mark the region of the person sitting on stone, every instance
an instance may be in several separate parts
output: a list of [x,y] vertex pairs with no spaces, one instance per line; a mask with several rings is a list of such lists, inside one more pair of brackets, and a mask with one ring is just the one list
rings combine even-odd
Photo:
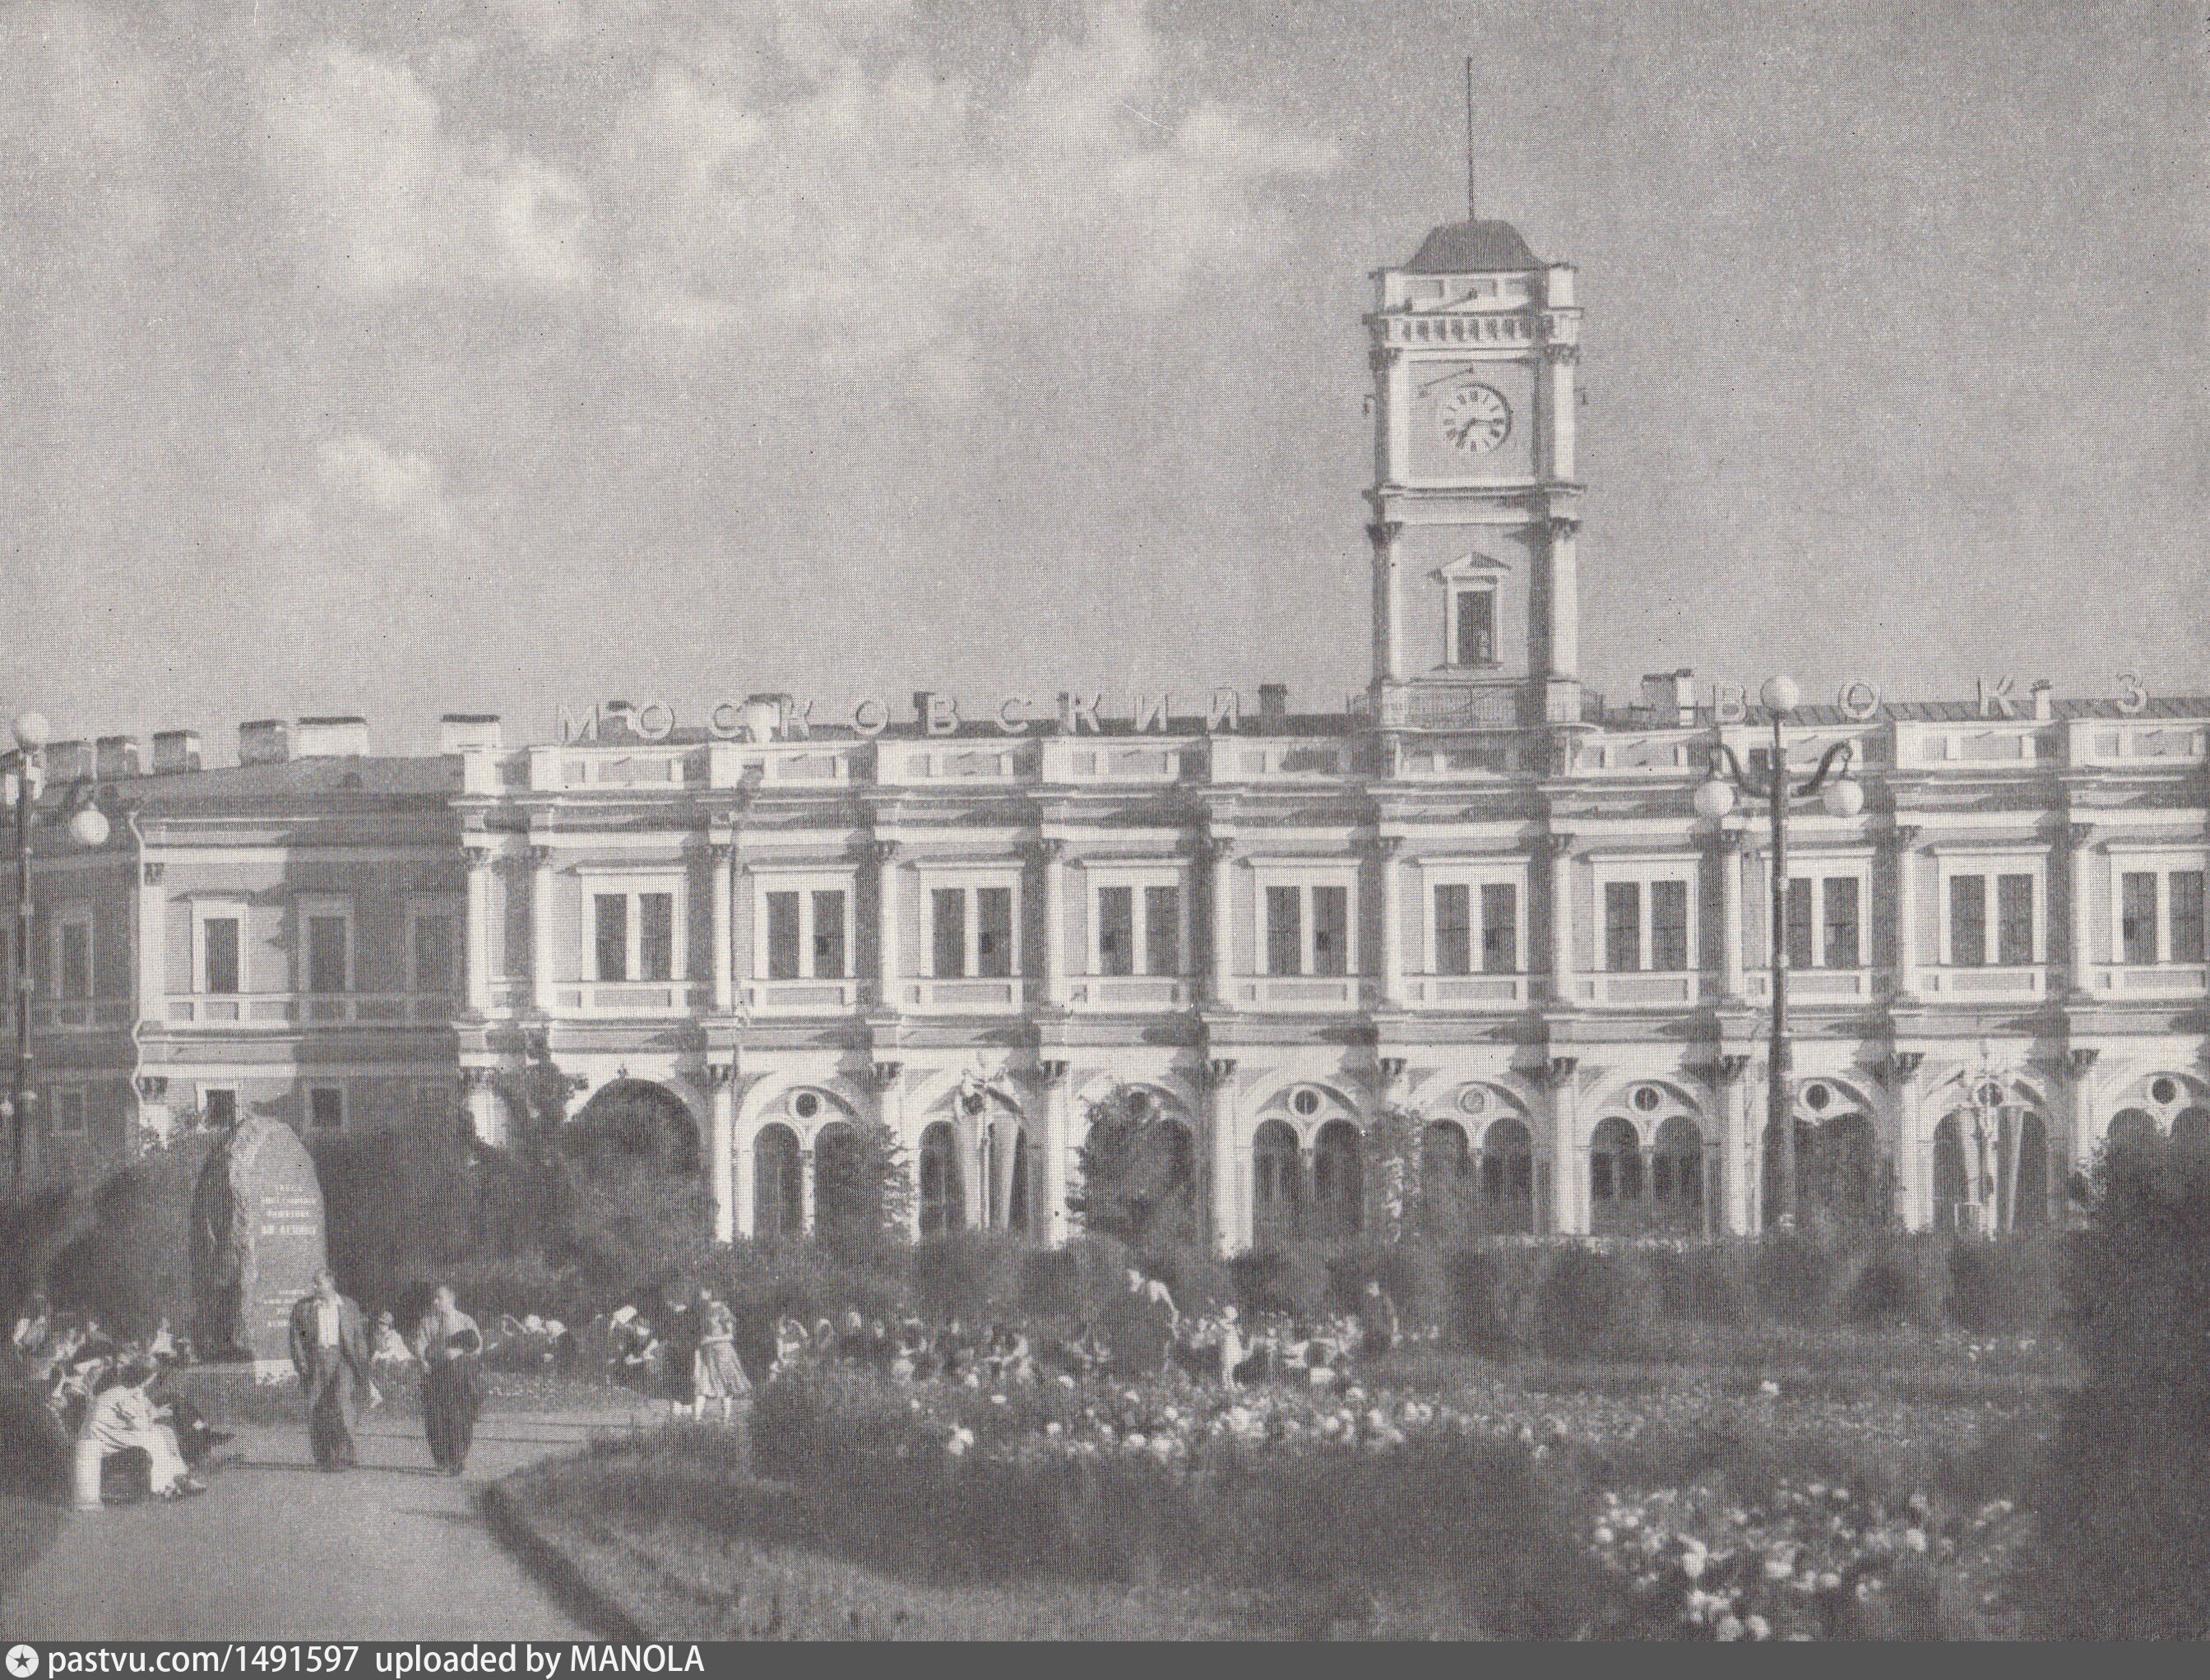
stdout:
[[400,1368],[413,1364],[415,1359],[405,1340],[396,1329],[395,1314],[386,1309],[378,1314],[371,1337],[371,1365]]
[[167,1409],[155,1406],[148,1391],[158,1371],[150,1361],[139,1358],[125,1363],[109,1373],[86,1418],[80,1439],[96,1444],[103,1458],[133,1448],[146,1452],[150,1463],[151,1492],[159,1498],[174,1499],[204,1492],[207,1485],[192,1474],[167,1419]]

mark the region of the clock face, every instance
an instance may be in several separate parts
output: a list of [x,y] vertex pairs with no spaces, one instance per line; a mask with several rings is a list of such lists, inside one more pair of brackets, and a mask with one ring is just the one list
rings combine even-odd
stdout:
[[1457,389],[1441,404],[1438,417],[1443,441],[1470,455],[1483,455],[1499,447],[1510,434],[1511,411],[1502,394],[1485,384],[1473,383]]

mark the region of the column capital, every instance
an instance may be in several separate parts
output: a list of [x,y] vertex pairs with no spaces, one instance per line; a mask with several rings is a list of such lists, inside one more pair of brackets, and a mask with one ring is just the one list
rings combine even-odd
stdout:
[[2080,850],[2092,843],[2096,831],[2096,826],[2093,822],[2074,821],[2067,823],[2066,831],[2068,841],[2073,850]]
[[1551,539],[1567,539],[1576,536],[1581,520],[1578,515],[1555,511],[1546,516],[1544,522],[1547,533]]
[[1378,346],[1369,349],[1369,367],[1372,371],[1382,373],[1392,369],[1402,358],[1404,352],[1400,347],[1387,346]]
[[549,844],[534,843],[523,847],[522,854],[532,869],[544,868],[551,864],[553,857],[553,849]]
[[1555,1090],[1570,1085],[1579,1069],[1579,1058],[1572,1056],[1552,1056],[1536,1070],[1535,1078],[1544,1087]]
[[1924,1052],[1917,1051],[1895,1051],[1876,1065],[1876,1071],[1882,1083],[1892,1089],[1903,1086],[1916,1077],[1925,1059]]
[[1402,1056],[1388,1055],[1377,1057],[1375,1064],[1379,1077],[1378,1081],[1380,1091],[1385,1093],[1403,1077],[1408,1065],[1407,1058]]
[[1054,836],[1042,836],[1028,842],[1028,848],[1039,864],[1049,865],[1060,860],[1066,853],[1067,843],[1063,838]]
[[737,842],[733,835],[709,837],[707,846],[708,855],[713,865],[718,869],[726,869],[737,854]]
[[1234,1077],[1238,1065],[1237,1059],[1229,1057],[1213,1057],[1202,1065],[1201,1075],[1208,1088],[1217,1088],[1225,1084]]
[[1898,823],[1891,830],[1894,843],[1899,850],[1906,851],[1915,846],[1923,833],[1923,828],[1916,824]]
[[1067,1060],[1057,1058],[1041,1058],[1035,1063],[1035,1077],[1037,1083],[1047,1088],[1055,1087],[1064,1083],[1070,1071],[1071,1064]]
[[899,842],[893,839],[870,834],[860,842],[861,853],[870,861],[879,864],[892,861],[898,854]]
[[166,867],[165,862],[158,860],[146,860],[142,866],[142,884],[148,887],[158,887],[164,884]]
[[166,1096],[168,1081],[165,1075],[138,1075],[133,1082],[139,1099],[148,1101],[158,1101]]
[[492,1087],[497,1077],[497,1069],[481,1066],[462,1066],[457,1071],[457,1082],[463,1095]]
[[1746,830],[1739,828],[1718,827],[1711,831],[1709,837],[1712,849],[1721,853],[1736,853],[1744,850],[1747,840]]
[[464,866],[471,871],[487,870],[494,866],[497,858],[497,843],[491,835],[463,835],[462,843]]
[[1554,861],[1568,856],[1579,838],[1573,831],[1546,831],[1536,838],[1535,848],[1545,861]]
[[1574,343],[1555,340],[1547,340],[1541,346],[1541,353],[1546,361],[1572,364],[1578,362],[1580,346]]
[[1401,535],[1404,524],[1402,521],[1377,520],[1368,524],[1366,528],[1369,541],[1378,549],[1384,549],[1394,544]]
[[1239,845],[1235,836],[1207,833],[1199,836],[1196,842],[1196,851],[1200,858],[1207,863],[1218,864],[1231,861]]
[[872,1084],[878,1092],[885,1091],[897,1083],[903,1073],[903,1063],[896,1060],[882,1059],[873,1062],[867,1072]]
[[1368,843],[1370,849],[1377,859],[1386,862],[1396,858],[1403,852],[1405,843],[1404,836],[1392,834],[1377,834],[1370,837]]
[[2098,1057],[2098,1048],[2092,1046],[2072,1046],[2064,1052],[2063,1065],[2067,1075],[2075,1081],[2084,1079],[2092,1069]]
[[1748,1054],[1742,1052],[1726,1052],[1716,1057],[1712,1064],[1712,1074],[1720,1083],[1730,1083],[1741,1080],[1751,1066],[1752,1058]]

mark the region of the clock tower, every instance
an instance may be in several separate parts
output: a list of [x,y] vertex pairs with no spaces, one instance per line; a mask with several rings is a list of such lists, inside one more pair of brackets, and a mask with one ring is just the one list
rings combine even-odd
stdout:
[[1579,318],[1573,266],[1540,261],[1513,226],[1495,220],[1469,220],[1434,229],[1408,263],[1377,271],[1375,309],[1368,316],[1375,432],[1372,514],[1374,715],[1384,730],[1453,732],[1531,730],[1581,723],[1575,557],[1579,491],[1573,451]]

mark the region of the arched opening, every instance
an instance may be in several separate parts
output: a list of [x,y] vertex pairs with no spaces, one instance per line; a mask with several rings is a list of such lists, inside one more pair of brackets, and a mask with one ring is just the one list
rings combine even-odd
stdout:
[[754,1143],[754,1234],[759,1240],[771,1242],[802,1236],[804,1190],[802,1155],[797,1135],[788,1126],[777,1121],[760,1129]]
[[1532,1233],[1535,1228],[1535,1174],[1531,1132],[1523,1121],[1507,1116],[1492,1122],[1483,1135],[1481,1153],[1477,1226],[1483,1234],[1518,1235]]
[[1299,1143],[1294,1129],[1281,1120],[1268,1120],[1257,1128],[1253,1140],[1253,1217],[1254,1238],[1260,1243],[1289,1241],[1296,1235],[1301,1195]]
[[1966,1150],[1972,1127],[1972,1115],[1959,1110],[1945,1116],[1935,1128],[1933,1152],[1933,1188],[1935,1219],[1937,1228],[1966,1230],[1977,1228],[1977,1201],[1973,1192],[1973,1170]]
[[1464,1129],[1454,1121],[1443,1120],[1429,1123],[1422,1131],[1420,1148],[1421,1216],[1423,1231],[1430,1236],[1454,1236],[1465,1231],[1470,1224],[1471,1193],[1474,1186],[1470,1149]]
[[1592,1232],[1602,1235],[1639,1230],[1645,1222],[1645,1164],[1639,1141],[1632,1123],[1615,1115],[1600,1122],[1591,1136],[1589,1172]]
[[677,1175],[694,1175],[700,1170],[702,1153],[697,1127],[686,1104],[671,1090],[651,1081],[624,1078],[602,1086],[566,1126],[562,1136],[563,1147],[595,1176],[625,1167],[640,1167]]
[[962,1228],[964,1223],[964,1188],[958,1159],[957,1131],[949,1122],[937,1121],[923,1131],[919,1153],[920,1228],[923,1238],[940,1236]]
[[2047,1128],[2040,1114],[2030,1109],[2005,1110],[2002,1141],[2003,1147],[2002,1186],[2005,1198],[2000,1224],[2004,1230],[2037,1229],[2048,1225],[2050,1194]]
[[2105,1133],[2104,1147],[2106,1153],[2153,1147],[2160,1134],[2156,1121],[2151,1114],[2139,1108],[2126,1108],[2113,1115]]
[[1362,1141],[1357,1126],[1339,1117],[1322,1125],[1316,1139],[1313,1154],[1313,1210],[1318,1235],[1326,1239],[1344,1239],[1357,1235],[1362,1228],[1364,1190]]
[[2191,1105],[2179,1111],[2174,1119],[2171,1134],[2175,1145],[2191,1149],[2210,1149],[2210,1109],[2201,1105]]
[[1682,1235],[1701,1235],[1706,1231],[1705,1153],[1701,1132],[1694,1121],[1685,1115],[1674,1115],[1661,1125],[1650,1160],[1651,1213],[1655,1225]]
[[[1810,1230],[1860,1229],[1884,1225],[1887,1217],[1887,1175],[1875,1126],[1863,1111],[1844,1105],[1823,1113],[1798,1111],[1794,1118],[1798,1225]],[[1768,1123],[1765,1132],[1760,1187],[1767,1224],[1775,1221],[1783,1205],[1781,1141],[1778,1124]]]
[[874,1225],[879,1219],[880,1185],[871,1183],[864,1141],[857,1127],[847,1121],[836,1120],[823,1124],[816,1134],[813,1148],[816,1222],[824,1233],[854,1234]]

